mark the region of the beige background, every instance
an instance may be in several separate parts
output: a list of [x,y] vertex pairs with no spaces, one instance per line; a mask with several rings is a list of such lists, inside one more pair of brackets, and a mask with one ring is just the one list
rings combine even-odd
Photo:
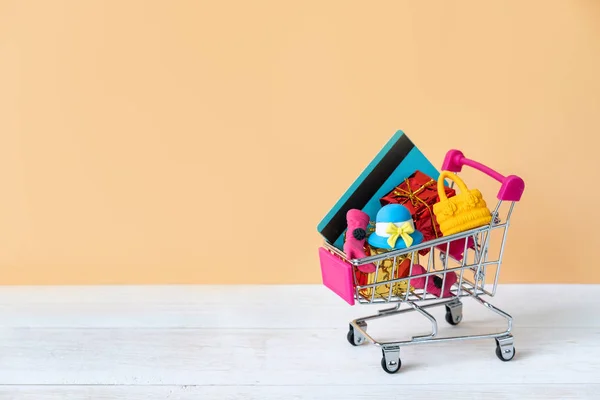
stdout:
[[[600,243],[597,181],[600,105],[600,1],[275,1],[0,1],[0,284],[150,283],[320,283],[317,223],[396,130],[403,129],[435,164],[439,166],[447,149],[455,147],[507,174],[520,174],[528,183],[523,201],[515,213],[501,277],[502,282],[600,282],[596,257]],[[498,185],[474,173],[464,177],[492,198]]]

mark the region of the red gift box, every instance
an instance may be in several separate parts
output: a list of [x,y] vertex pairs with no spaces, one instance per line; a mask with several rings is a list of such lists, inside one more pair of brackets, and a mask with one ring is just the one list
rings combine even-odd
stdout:
[[[413,217],[415,228],[421,232],[424,236],[424,242],[438,238],[443,236],[439,228],[439,225],[433,212],[433,205],[439,201],[439,197],[437,187],[437,181],[422,172],[417,170],[390,192],[380,199],[381,206],[389,204],[400,204],[405,206],[409,211]],[[464,249],[464,239],[459,239],[450,243],[450,255],[457,260],[461,260]],[[455,196],[456,193],[454,189],[444,186],[445,193],[448,198]],[[425,256],[429,251],[429,247],[419,251],[419,254]],[[439,250],[446,251],[446,244],[438,246]],[[472,239],[470,239],[469,247],[473,247]]]

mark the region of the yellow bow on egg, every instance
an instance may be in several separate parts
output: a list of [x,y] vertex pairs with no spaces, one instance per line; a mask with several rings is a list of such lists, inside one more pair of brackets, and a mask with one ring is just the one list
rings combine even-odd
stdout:
[[413,242],[413,238],[409,235],[415,232],[414,227],[410,223],[406,222],[399,227],[392,223],[389,224],[385,232],[392,235],[387,239],[387,243],[393,248],[394,248],[397,240],[400,236],[405,241],[406,247],[410,247]]

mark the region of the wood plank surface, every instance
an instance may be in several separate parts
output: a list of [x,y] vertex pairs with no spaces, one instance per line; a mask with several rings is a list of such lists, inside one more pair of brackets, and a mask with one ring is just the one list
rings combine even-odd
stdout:
[[[496,359],[493,339],[444,343],[432,343],[402,348],[402,369],[398,374],[388,375],[380,368],[381,350],[372,345],[350,346],[345,337],[350,319],[377,312],[378,306],[349,306],[319,284],[290,286],[114,286],[92,287],[0,287],[0,399],[59,399],[79,398],[102,399],[186,399],[365,398],[407,390],[412,398],[488,398],[597,398],[600,380],[600,285],[502,285],[490,302],[513,315],[516,356],[513,361],[505,363]],[[439,322],[440,336],[496,332],[504,329],[505,321],[470,299],[464,299],[464,320],[455,328],[445,323],[443,307],[431,309]],[[429,322],[414,312],[371,322],[368,329],[378,340],[405,339],[428,332]]]

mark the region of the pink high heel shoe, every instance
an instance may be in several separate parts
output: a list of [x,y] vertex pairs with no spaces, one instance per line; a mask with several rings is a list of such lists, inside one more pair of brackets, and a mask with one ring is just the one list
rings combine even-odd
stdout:
[[[346,234],[343,249],[348,260],[364,258],[366,254],[364,250],[364,245],[366,238],[368,225],[370,220],[369,215],[358,209],[352,209],[348,211],[346,216],[348,228]],[[358,267],[359,270],[366,273],[374,272],[376,268],[374,264],[366,264]]]

